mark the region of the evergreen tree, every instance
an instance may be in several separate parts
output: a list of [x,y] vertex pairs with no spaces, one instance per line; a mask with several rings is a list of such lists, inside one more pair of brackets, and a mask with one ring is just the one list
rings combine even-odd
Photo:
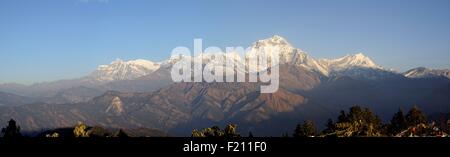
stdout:
[[192,137],[206,137],[203,133],[202,131],[199,131],[195,129],[192,131]]
[[346,115],[344,111],[341,111],[341,113],[336,124],[335,133],[338,136],[380,136],[381,134],[381,121],[378,116],[375,115],[370,109],[366,108],[362,108],[359,106],[354,106],[350,108],[350,112]]
[[341,110],[340,113],[340,115],[338,117],[338,123],[347,122],[348,120],[347,121],[347,116],[345,112],[346,111]]
[[120,129],[116,136],[119,138],[125,138],[129,137],[128,134],[127,134],[121,129]]
[[298,123],[294,131],[293,136],[294,137],[303,137],[304,136],[303,129],[303,125],[299,123],[299,125]]
[[237,125],[235,124],[228,124],[224,130],[224,136],[227,137],[240,137],[240,136],[236,131]]
[[212,135],[210,136],[215,137],[220,137],[224,135],[224,133],[220,128],[219,126],[213,126],[211,129],[211,131]]
[[416,106],[414,106],[408,113],[406,116],[406,120],[408,124],[408,126],[415,126],[422,123],[425,124],[427,121],[426,117],[422,111]]
[[4,138],[15,138],[22,137],[21,133],[20,132],[20,126],[17,126],[16,121],[12,119],[8,122],[8,126],[7,126],[1,130],[2,133]]
[[397,134],[404,130],[408,128],[407,120],[406,119],[402,110],[400,108],[399,111],[397,113],[396,112],[392,118],[388,127],[388,134],[393,135]]
[[326,128],[326,129],[321,132],[324,134],[329,134],[334,132],[336,127],[335,125],[336,125],[331,118],[329,120],[328,118],[326,125],[325,124]]
[[237,125],[233,124],[228,124],[223,131],[218,126],[214,126],[210,128],[204,128],[204,129],[200,131],[195,129],[192,132],[192,137],[240,137],[240,134],[236,132]]
[[253,138],[254,137],[251,131],[250,131],[248,136],[249,138]]
[[308,137],[315,136],[317,134],[317,130],[315,126],[314,122],[307,120],[306,122],[305,120],[303,124],[298,124],[294,132],[293,136],[296,137]]

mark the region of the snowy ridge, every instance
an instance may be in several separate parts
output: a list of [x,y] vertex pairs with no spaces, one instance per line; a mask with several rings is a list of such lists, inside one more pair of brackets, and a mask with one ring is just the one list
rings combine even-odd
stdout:
[[117,59],[117,60],[108,65],[101,65],[88,77],[91,79],[96,80],[94,81],[106,82],[122,80],[130,80],[147,75],[159,69],[160,65],[160,64],[156,63],[146,60],[141,59],[128,61],[122,61],[124,60]]
[[410,78],[428,78],[441,77],[445,77],[450,79],[450,70],[446,69],[431,69],[423,67],[419,67],[419,68],[412,69],[403,73],[404,76]]
[[361,53],[356,53],[358,54],[351,55],[347,55],[343,57],[336,59],[323,59],[319,60],[319,63],[326,67],[327,67],[328,70],[333,71],[339,71],[344,70],[355,67],[364,68],[381,69],[379,70],[384,69],[380,66],[379,66],[373,62],[370,58]]
[[[225,67],[227,60],[233,60],[238,64],[245,65],[245,60],[257,57],[264,50],[272,50],[276,49],[280,50],[280,64],[289,64],[301,67],[328,77],[333,76],[355,76],[363,78],[380,78],[389,77],[393,75],[398,75],[399,73],[382,67],[376,64],[373,60],[361,53],[348,55],[335,59],[315,59],[305,52],[300,49],[294,47],[283,37],[276,35],[270,38],[259,40],[253,43],[247,53],[243,57],[236,53],[224,53],[222,61],[212,59],[211,54],[204,53],[199,56],[172,56],[168,59],[157,63],[151,61],[140,59],[128,61],[117,60],[108,65],[100,65],[88,78],[95,81],[108,82],[120,80],[131,80],[148,75],[161,68],[167,70],[180,60],[192,61],[197,63],[201,61],[204,68],[210,68],[213,66],[222,66],[224,71],[235,71],[240,69],[233,69]],[[445,77],[450,78],[450,74],[449,70],[436,70],[424,68],[416,68],[401,74],[407,77],[413,78],[434,77]],[[265,70],[263,69],[249,69],[253,71]],[[265,54],[269,56],[274,54]]]

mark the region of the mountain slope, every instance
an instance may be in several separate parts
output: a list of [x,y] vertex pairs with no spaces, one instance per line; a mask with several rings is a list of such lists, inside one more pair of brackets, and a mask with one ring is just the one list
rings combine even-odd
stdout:
[[2,92],[0,92],[0,106],[18,106],[28,104],[33,102],[37,100],[27,97],[21,96],[14,94]]

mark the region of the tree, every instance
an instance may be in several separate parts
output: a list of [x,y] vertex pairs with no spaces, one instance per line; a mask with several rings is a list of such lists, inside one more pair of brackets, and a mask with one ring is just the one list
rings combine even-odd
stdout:
[[80,123],[76,126],[75,127],[73,131],[74,136],[77,137],[89,137],[88,131],[87,130],[87,126],[85,124],[81,123]]
[[419,124],[423,124],[427,122],[426,116],[424,114],[417,106],[414,106],[408,113],[406,116],[406,120],[408,124],[408,126],[415,126]]
[[408,126],[407,121],[405,117],[402,109],[398,109],[400,110],[396,113],[395,113],[390,122],[387,129],[388,129],[388,134],[393,135],[397,134],[404,130],[408,128]]
[[211,136],[215,137],[219,137],[224,135],[224,133],[220,128],[219,126],[213,126],[209,132],[210,132]]
[[116,136],[116,137],[121,138],[125,138],[129,137],[128,134],[127,134],[121,129],[120,129]]
[[194,137],[206,137],[203,133],[202,131],[197,131],[199,130],[194,129],[192,132],[191,136]]
[[237,125],[233,124],[228,124],[223,131],[218,126],[214,126],[209,128],[205,128],[201,130],[194,129],[192,132],[192,137],[240,137],[239,133],[236,132]]
[[20,132],[20,126],[18,126],[16,125],[16,121],[12,119],[8,122],[8,123],[7,127],[2,129],[1,131],[3,135],[4,138],[15,138],[22,137],[21,133]]
[[49,138],[56,138],[60,137],[59,133],[55,132],[54,132],[50,134],[46,134],[46,137]]
[[303,124],[298,124],[294,132],[293,136],[296,137],[308,137],[315,136],[317,134],[317,130],[315,126],[314,122],[307,120],[306,122],[305,120]]
[[255,137],[254,136],[250,130],[248,137],[251,138]]
[[338,117],[338,122],[347,122],[347,116],[345,112],[346,111],[341,110],[340,113],[340,115]]
[[324,134],[329,134],[334,132],[336,127],[335,125],[336,125],[333,121],[332,119],[328,119],[326,125],[325,124],[326,128],[326,129],[321,132]]
[[336,126],[334,134],[338,136],[380,136],[381,134],[381,121],[378,116],[377,116],[368,108],[362,108],[359,106],[354,106],[350,108],[350,112],[347,114],[343,111],[341,111],[341,113],[335,126]]
[[228,124],[224,130],[224,136],[227,137],[240,137],[240,136],[236,131],[237,125],[235,124]]

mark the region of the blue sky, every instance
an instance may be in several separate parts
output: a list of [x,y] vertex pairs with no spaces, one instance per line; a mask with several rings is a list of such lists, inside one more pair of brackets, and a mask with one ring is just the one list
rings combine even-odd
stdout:
[[316,58],[332,58],[351,53],[362,52],[384,67],[405,70],[420,66],[435,68],[450,68],[450,1],[446,0],[312,0],[305,1],[297,0],[244,0],[189,0],[167,0],[163,1],[143,0],[0,0],[0,83],[13,82],[29,84],[29,83],[81,77],[91,72],[100,64],[107,64],[119,57],[126,60],[141,58],[158,61],[168,58],[171,50],[177,46],[193,46],[193,38],[203,38],[204,46],[247,46],[259,39],[263,39],[276,34],[284,37],[296,47],[303,49]]

